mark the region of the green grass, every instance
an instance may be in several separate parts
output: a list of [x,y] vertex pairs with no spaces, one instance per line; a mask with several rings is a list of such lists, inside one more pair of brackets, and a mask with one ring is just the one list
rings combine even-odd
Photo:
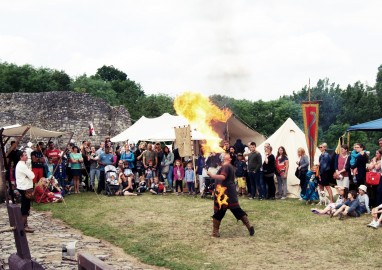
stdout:
[[54,217],[64,220],[68,224],[90,236],[106,240],[124,249],[125,252],[140,259],[144,263],[175,269],[232,269],[287,268],[291,269],[302,268],[346,268],[363,267],[367,269],[382,267],[382,259],[379,255],[382,244],[382,229],[374,230],[365,226],[370,220],[370,215],[343,221],[315,215],[310,212],[310,207],[295,199],[283,201],[253,201],[241,199],[241,206],[248,214],[251,222],[255,225],[256,233],[254,237],[249,237],[246,229],[241,222],[237,222],[229,210],[221,224],[221,238],[217,239],[209,236],[212,228],[211,216],[213,212],[213,200],[181,196],[154,196],[147,194],[136,197],[115,197],[97,196],[91,193],[83,193],[66,197],[66,204],[34,205],[35,210],[51,211]]

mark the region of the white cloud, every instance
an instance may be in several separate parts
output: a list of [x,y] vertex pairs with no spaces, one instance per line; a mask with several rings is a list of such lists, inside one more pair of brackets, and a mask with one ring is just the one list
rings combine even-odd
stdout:
[[1,2],[0,7],[0,57],[3,61],[62,69],[72,76],[83,74],[94,74],[101,65],[113,65],[127,73],[131,79],[141,83],[146,93],[160,92],[175,95],[186,90],[200,91],[206,94],[221,94],[241,98],[270,100],[299,89],[311,78],[312,84],[318,79],[326,77],[343,86],[358,80],[374,84],[377,68],[381,63],[381,32],[382,18],[379,13],[382,7],[381,1],[325,1],[315,2],[298,0],[290,1],[192,1],[81,1],[54,1],[38,0],[32,1]]

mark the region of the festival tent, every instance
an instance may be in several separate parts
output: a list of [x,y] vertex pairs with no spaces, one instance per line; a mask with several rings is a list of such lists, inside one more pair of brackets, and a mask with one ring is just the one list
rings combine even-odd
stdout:
[[346,130],[348,131],[355,131],[359,130],[366,131],[381,131],[382,129],[382,118],[379,119],[363,123],[357,125],[351,126]]
[[230,145],[234,145],[237,139],[241,139],[244,144],[246,144],[249,142],[256,142],[257,145],[265,141],[266,137],[258,132],[254,130],[246,124],[233,113],[226,123],[220,123],[216,125],[215,129],[218,133],[224,137],[228,137],[229,139]]
[[[118,142],[130,140],[137,141],[141,140],[144,141],[175,141],[175,136],[174,127],[183,127],[189,124],[187,120],[180,116],[175,116],[165,113],[159,117],[153,118],[147,118],[143,116],[136,122],[131,126],[122,132],[111,139],[112,142]],[[191,127],[193,140],[200,140],[207,138],[195,129],[196,128]]]
[[[273,149],[272,153],[276,157],[278,148],[283,145],[288,155],[289,165],[288,176],[287,174],[288,191],[289,197],[299,197],[300,191],[300,181],[295,175],[295,171],[297,167],[296,160],[297,162],[297,148],[302,147],[305,151],[308,156],[309,156],[305,135],[304,133],[296,124],[291,118],[288,118],[280,128],[272,135],[261,144],[257,146],[257,150],[261,153],[264,161],[264,144],[269,143]],[[315,158],[314,159],[315,163],[318,163],[320,152],[318,148],[316,148]]]
[[[153,118],[147,118],[143,116],[135,123],[130,127],[124,131],[112,138],[111,139],[112,142],[118,142],[130,140],[136,141],[140,140],[147,141],[175,141],[175,136],[174,127],[181,127],[189,125],[188,120],[180,116],[176,116],[166,113],[165,113],[159,117]],[[224,135],[226,130],[228,130],[229,137],[231,138],[231,142],[235,142],[237,138],[241,138],[244,142],[248,141],[257,140],[256,142],[261,142],[265,140],[264,136],[253,130],[248,127],[235,117],[233,116],[226,122],[228,124],[222,123],[223,127],[220,125],[216,125],[222,130],[218,130],[219,135]],[[213,137],[208,137],[200,133],[197,129],[197,127],[191,126],[192,138],[194,140],[217,139]]]
[[47,130],[32,126],[28,125],[22,126],[18,124],[15,125],[2,127],[3,130],[2,135],[6,137],[19,137],[24,135],[29,137],[32,138],[54,138],[69,134],[67,133],[69,132],[59,132]]

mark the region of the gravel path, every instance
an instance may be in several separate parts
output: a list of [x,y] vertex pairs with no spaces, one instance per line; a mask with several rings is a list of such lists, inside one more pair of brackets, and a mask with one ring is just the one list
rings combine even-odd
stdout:
[[[68,226],[60,220],[52,218],[49,213],[43,212],[37,212],[32,210],[28,222],[36,231],[31,234],[27,234],[27,237],[32,258],[44,266],[45,269],[77,269],[76,256],[70,257],[62,252],[62,247],[70,242],[77,241],[76,246],[76,255],[78,251],[85,251],[97,257],[117,269],[125,269],[129,270],[148,269],[158,270],[163,268],[142,264],[136,259],[124,253],[122,249],[114,246],[107,242],[83,235],[81,232]],[[8,260],[10,254],[16,253],[16,250],[13,233],[8,232],[6,233],[0,233],[0,269],[9,269]],[[9,227],[8,215],[5,204],[0,204],[0,228]]]

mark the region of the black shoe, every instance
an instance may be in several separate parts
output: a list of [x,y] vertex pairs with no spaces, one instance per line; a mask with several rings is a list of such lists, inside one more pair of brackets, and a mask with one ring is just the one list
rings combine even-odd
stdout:
[[249,230],[250,237],[251,235],[252,237],[255,233],[254,227],[252,225]]

